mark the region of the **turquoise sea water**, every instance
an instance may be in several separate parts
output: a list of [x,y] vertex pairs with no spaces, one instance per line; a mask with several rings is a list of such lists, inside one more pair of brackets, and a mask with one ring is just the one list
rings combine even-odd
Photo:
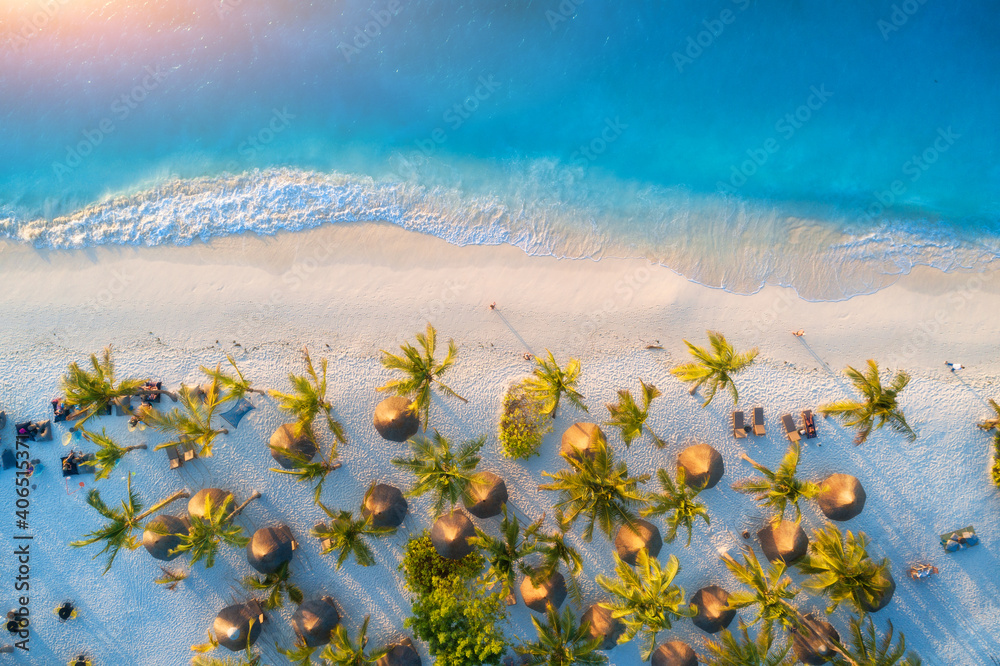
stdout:
[[385,220],[459,243],[512,243],[532,253],[571,257],[644,256],[706,284],[746,293],[768,283],[794,286],[807,299],[836,299],[877,289],[917,264],[974,271],[994,264],[1000,245],[1000,40],[995,39],[1000,5],[986,0],[767,3],[750,0],[608,3],[595,0],[518,0],[506,2],[249,0],[145,2],[78,0],[12,0],[3,8],[0,56],[0,235],[44,246],[69,247],[100,243],[185,243],[227,233],[276,231],[358,220]]

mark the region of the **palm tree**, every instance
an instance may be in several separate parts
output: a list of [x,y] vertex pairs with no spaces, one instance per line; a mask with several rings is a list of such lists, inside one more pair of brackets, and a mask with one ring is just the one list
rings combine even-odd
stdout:
[[546,623],[541,622],[533,615],[531,619],[538,635],[538,640],[515,647],[515,651],[527,658],[522,662],[532,666],[595,666],[608,663],[608,658],[598,650],[602,642],[600,637],[591,637],[588,632],[589,623],[578,624],[570,607],[566,607],[561,614],[549,603],[546,609]]
[[578,578],[584,566],[580,552],[566,542],[566,534],[570,526],[561,512],[557,510],[555,516],[559,531],[552,533],[543,531],[544,516],[526,529],[526,536],[533,540],[534,551],[541,555],[541,560],[531,569],[529,574],[534,585],[539,586],[559,570],[560,566],[564,567],[568,575],[568,586],[571,597],[578,605],[582,605],[582,591],[579,584]]
[[638,483],[645,483],[649,478],[649,474],[630,478],[625,461],[616,464],[613,451],[606,443],[598,442],[593,450],[594,456],[564,456],[571,469],[561,470],[554,474],[542,471],[542,475],[553,479],[552,483],[540,485],[539,489],[560,491],[561,499],[556,505],[557,510],[564,512],[566,523],[571,526],[581,514],[588,518],[583,534],[584,541],[591,541],[595,523],[610,537],[616,524],[633,525],[635,510],[647,501],[647,494],[638,487]]
[[793,587],[791,579],[785,576],[786,566],[782,561],[771,563],[769,569],[765,572],[752,549],[746,548],[744,552],[744,563],[739,563],[726,554],[722,558],[725,565],[739,582],[748,587],[750,591],[741,591],[730,594],[728,604],[730,608],[739,609],[751,606],[759,606],[757,614],[751,624],[763,619],[764,626],[769,627],[776,621],[789,628],[798,624],[798,610],[789,602],[798,594],[798,590]]
[[225,543],[238,548],[245,548],[251,539],[243,535],[243,529],[238,525],[232,525],[231,521],[237,516],[253,501],[261,497],[260,492],[254,492],[249,499],[231,512],[227,512],[234,499],[228,494],[220,507],[214,507],[211,495],[205,498],[205,517],[191,516],[188,534],[183,535],[181,543],[173,552],[190,552],[192,564],[204,559],[206,568],[212,568],[220,544]]
[[652,493],[650,505],[640,511],[641,515],[646,517],[670,514],[665,518],[668,529],[665,539],[669,544],[675,540],[679,527],[684,526],[688,532],[686,546],[690,545],[692,535],[694,520],[699,517],[703,519],[706,525],[710,525],[710,519],[704,504],[695,501],[702,489],[692,489],[685,483],[686,473],[683,468],[678,468],[676,485],[671,479],[667,470],[662,468],[656,473],[663,491],[659,493]]
[[836,525],[828,524],[825,528],[814,531],[808,555],[796,565],[802,574],[811,577],[802,583],[804,587],[828,595],[830,603],[825,612],[831,613],[844,601],[851,601],[859,613],[865,613],[867,608],[874,607],[892,585],[889,559],[877,563],[872,560],[866,550],[868,540],[864,532],[855,536],[849,529],[844,536]]
[[162,412],[152,409],[145,409],[137,414],[141,420],[160,432],[175,436],[174,440],[158,445],[153,450],[158,450],[180,444],[187,444],[200,446],[199,456],[211,457],[213,442],[219,434],[229,434],[228,429],[213,427],[212,420],[216,409],[222,402],[217,381],[213,381],[203,395],[200,389],[182,386],[179,392],[180,407],[176,407],[170,412]]
[[[210,656],[203,654],[199,654],[192,658],[191,666],[261,666],[261,655],[255,653],[249,643],[243,655],[235,655],[224,658]],[[204,653],[213,650],[219,646],[217,639],[213,636],[211,630],[208,630],[208,643],[192,646],[192,650],[200,653]]]
[[284,562],[276,571],[259,577],[255,576],[248,576],[243,579],[243,583],[248,589],[266,591],[267,595],[262,607],[269,610],[283,607],[283,596],[287,596],[293,604],[301,604],[303,600],[303,593],[299,587],[289,581],[290,573],[289,562]]
[[711,351],[684,340],[691,354],[697,360],[673,368],[671,372],[682,381],[692,383],[691,394],[705,384],[709,387],[703,407],[708,406],[719,389],[728,389],[732,395],[734,404],[738,403],[738,392],[732,378],[750,366],[759,353],[756,347],[745,353],[737,353],[722,334],[714,331],[707,331]]
[[236,375],[221,371],[221,363],[214,370],[204,366],[199,367],[202,372],[219,385],[224,392],[223,401],[238,400],[244,398],[251,393],[265,395],[266,391],[252,387],[252,382],[246,379],[238,367],[233,357],[227,354],[227,359]]
[[605,424],[619,428],[623,439],[628,448],[634,439],[642,435],[644,430],[649,434],[658,448],[664,448],[666,443],[645,425],[652,400],[660,396],[661,392],[653,384],[647,384],[640,379],[643,407],[639,407],[628,390],[618,390],[619,400],[614,404],[607,404],[606,406],[611,415],[611,420]]
[[819,492],[819,488],[815,483],[799,480],[795,477],[801,449],[799,444],[793,442],[789,446],[777,471],[772,471],[743,454],[742,458],[748,462],[761,473],[762,477],[737,482],[732,485],[733,489],[742,493],[755,495],[755,500],[773,509],[776,513],[775,520],[783,519],[788,503],[794,506],[797,518],[801,516],[800,500],[814,498]]
[[450,442],[436,430],[431,437],[417,436],[410,440],[413,458],[398,458],[391,460],[394,465],[410,471],[416,476],[417,484],[407,495],[414,497],[430,492],[435,493],[434,516],[441,516],[447,501],[452,508],[459,500],[469,497],[470,484],[477,483],[481,478],[474,472],[480,460],[478,454],[486,440],[485,435],[464,443],[456,454],[452,453]]
[[92,459],[81,462],[80,466],[92,466],[96,468],[95,475],[95,480],[107,479],[120,460],[128,453],[135,450],[146,450],[147,446],[143,444],[121,447],[108,436],[104,428],[100,434],[81,429],[80,432],[83,437],[96,444],[99,448]]
[[375,562],[372,551],[362,539],[362,535],[383,536],[395,533],[396,528],[373,526],[370,519],[356,519],[350,511],[333,511],[321,503],[316,502],[331,520],[329,527],[319,525],[312,530],[313,535],[322,541],[329,541],[329,544],[320,551],[324,554],[338,552],[336,566],[338,570],[352,554],[360,566],[372,566]]
[[601,602],[601,606],[612,611],[613,617],[620,618],[625,629],[618,643],[626,643],[642,633],[640,652],[642,661],[648,661],[655,645],[657,635],[660,631],[670,629],[675,619],[694,616],[695,612],[684,600],[685,594],[683,589],[672,583],[680,568],[679,560],[673,554],[669,557],[666,567],[662,568],[658,560],[649,556],[647,549],[640,549],[634,570],[615,553],[617,580],[598,574],[595,581],[615,598],[609,602]]
[[406,342],[401,345],[403,356],[392,354],[383,349],[381,362],[386,369],[399,371],[404,375],[404,379],[392,380],[377,389],[379,391],[390,391],[405,397],[412,397],[413,401],[412,408],[415,414],[423,414],[422,418],[425,430],[429,421],[429,409],[432,389],[435,385],[446,394],[459,399],[463,402],[468,402],[439,379],[454,364],[458,350],[453,340],[449,339],[447,356],[440,364],[433,359],[436,348],[436,329],[428,322],[426,334],[416,333],[416,340],[422,351]]
[[536,365],[533,375],[526,379],[524,385],[524,390],[530,398],[538,402],[541,414],[550,414],[554,420],[561,398],[564,394],[571,404],[585,412],[589,411],[583,401],[583,396],[575,389],[581,369],[581,364],[579,360],[570,358],[564,371],[560,368],[551,351],[547,350],[548,360],[535,357]]
[[109,553],[104,575],[108,572],[121,548],[135,550],[142,542],[132,534],[135,529],[140,528],[143,520],[176,500],[191,496],[185,491],[178,491],[144,511],[137,494],[131,490],[131,472],[127,480],[127,500],[122,501],[120,511],[109,508],[103,501],[97,488],[90,490],[85,501],[110,522],[102,528],[86,534],[83,539],[70,543],[75,547],[82,547],[103,541],[105,546],[94,558],[104,553]]
[[308,646],[302,638],[298,638],[292,648],[284,649],[276,644],[276,648],[279,653],[286,657],[293,666],[314,666],[313,655],[322,646]]
[[145,384],[146,380],[128,378],[116,381],[110,346],[104,349],[100,359],[95,353],[90,356],[91,370],[82,369],[76,362],[70,364],[67,372],[61,379],[61,389],[65,396],[66,404],[77,408],[76,414],[81,414],[83,419],[73,426],[74,430],[78,429],[92,417],[104,413],[116,399],[134,394]]
[[182,570],[173,570],[160,566],[160,569],[163,575],[161,577],[154,579],[154,583],[160,585],[164,585],[167,590],[172,591],[176,589],[179,583],[188,578],[189,572]]
[[489,566],[484,578],[485,583],[491,587],[501,584],[501,594],[505,596],[510,595],[515,585],[518,571],[528,574],[528,567],[521,561],[527,556],[535,552],[535,540],[532,535],[534,524],[528,528],[522,538],[520,522],[516,516],[509,516],[506,502],[502,507],[502,518],[499,537],[493,537],[476,527],[476,536],[469,540],[470,543],[480,548]]
[[906,651],[905,636],[900,632],[899,641],[894,646],[892,642],[894,630],[891,621],[888,622],[888,631],[880,640],[871,616],[866,616],[866,622],[854,617],[850,618],[851,646],[839,645],[838,650],[844,658],[839,658],[833,662],[835,666],[921,666],[921,659],[914,653]]
[[824,416],[832,415],[841,420],[846,427],[857,428],[857,433],[854,442],[857,446],[865,441],[873,429],[880,429],[886,424],[894,431],[906,434],[909,441],[915,441],[917,435],[906,421],[897,401],[897,395],[910,383],[910,375],[904,371],[898,371],[887,388],[882,386],[877,363],[869,358],[866,371],[862,372],[849,365],[844,372],[864,398],[864,402],[853,400],[842,400],[823,405],[818,408]]
[[271,467],[270,471],[297,477],[297,481],[305,483],[314,483],[314,503],[319,503],[324,483],[329,473],[339,468],[341,464],[335,459],[336,449],[335,445],[326,456],[322,454],[322,447],[318,447],[320,455],[318,460],[314,460],[292,449],[280,449],[280,454],[283,458],[290,459],[295,466],[291,469],[286,469]]
[[1000,405],[993,399],[989,399],[989,404],[995,415],[976,425],[982,430],[994,432],[993,442],[994,446],[993,456],[991,466],[991,477],[995,486],[1000,487]]
[[794,658],[788,655],[792,645],[788,644],[781,648],[777,648],[772,652],[773,639],[771,625],[764,625],[758,633],[755,639],[750,639],[747,625],[740,619],[739,624],[739,635],[734,636],[729,630],[725,630],[719,638],[706,641],[706,653],[701,655],[706,666],[793,666]]
[[338,624],[332,636],[332,641],[324,650],[321,655],[321,659],[333,666],[362,666],[375,663],[388,652],[387,648],[371,651],[366,651],[368,641],[367,632],[370,616],[366,616],[359,631],[357,641],[352,641],[344,627],[343,623]]
[[[307,348],[303,352],[306,369],[306,375],[289,374],[289,380],[294,388],[290,394],[270,390],[270,395],[280,402],[278,407],[295,418],[300,433],[304,434],[319,447],[313,428],[313,422],[320,414],[324,416],[329,430],[339,443],[346,443],[346,437],[342,424],[332,417],[332,404],[326,399],[327,387],[327,358],[320,361],[320,373],[317,373]],[[331,453],[331,458],[336,457],[336,443]]]

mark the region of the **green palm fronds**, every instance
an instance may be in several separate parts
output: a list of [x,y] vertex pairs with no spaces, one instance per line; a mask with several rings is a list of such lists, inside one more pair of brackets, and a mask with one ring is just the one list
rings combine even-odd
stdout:
[[991,465],[991,478],[995,486],[1000,487],[1000,405],[993,399],[988,399],[989,404],[994,413],[991,417],[977,424],[980,429],[987,431],[993,431],[994,435],[993,440],[993,451]]
[[486,440],[485,435],[464,443],[457,453],[453,453],[450,441],[435,430],[430,438],[418,435],[409,441],[414,457],[393,459],[392,464],[412,472],[418,483],[406,495],[413,497],[419,496],[429,492],[435,494],[434,517],[442,515],[447,502],[451,508],[461,499],[469,498],[470,485],[480,480],[475,471],[480,461],[479,453]]
[[581,370],[580,360],[569,358],[565,370],[561,369],[551,351],[546,350],[548,359],[535,358],[536,364],[533,375],[526,379],[524,383],[524,389],[527,395],[538,403],[542,414],[550,414],[554,420],[562,395],[572,404],[585,412],[589,411],[583,401],[583,397],[576,389],[577,384]]
[[752,606],[757,606],[757,613],[751,624],[762,621],[765,627],[771,627],[776,620],[788,629],[798,624],[798,611],[790,602],[799,592],[792,585],[791,579],[785,576],[786,566],[784,562],[779,561],[770,564],[769,569],[765,571],[752,549],[746,548],[744,552],[744,562],[740,563],[725,554],[722,559],[725,565],[738,581],[750,590],[730,593],[728,604],[730,608],[739,609]]
[[706,654],[701,655],[706,666],[791,666],[796,660],[788,654],[792,645],[786,643],[783,647],[773,647],[772,625],[764,625],[754,639],[750,638],[747,625],[740,619],[738,635],[734,634],[728,630],[723,631],[719,638],[706,641]]
[[653,400],[661,395],[660,391],[653,385],[640,380],[643,406],[640,408],[631,394],[628,390],[618,390],[619,399],[617,403],[605,405],[611,415],[611,420],[605,423],[620,429],[623,440],[628,448],[632,441],[641,436],[644,431],[648,433],[658,448],[662,448],[667,444],[663,440],[645,425],[647,419],[650,406]]
[[566,541],[566,535],[570,526],[562,513],[557,510],[555,518],[560,531],[553,533],[542,531],[544,517],[529,526],[526,532],[526,537],[532,540],[534,551],[541,555],[540,561],[526,572],[536,586],[540,585],[563,567],[568,575],[567,580],[570,595],[575,603],[582,606],[582,592],[578,578],[583,569],[582,555]]
[[155,446],[154,450],[182,444],[190,444],[200,447],[199,456],[212,457],[213,442],[219,434],[229,434],[228,428],[215,428],[211,423],[216,409],[222,402],[218,382],[212,381],[202,395],[201,388],[184,386],[179,391],[179,406],[168,412],[162,412],[152,409],[143,410],[139,415],[143,422],[161,432],[174,437],[172,441]]
[[738,393],[733,378],[751,365],[759,352],[756,347],[745,353],[736,353],[733,347],[722,334],[714,331],[707,331],[711,350],[693,344],[686,340],[684,341],[695,361],[677,366],[670,371],[682,381],[692,384],[691,393],[703,386],[707,386],[708,390],[703,407],[708,406],[719,389],[728,389],[733,397],[734,404],[738,404]]
[[200,367],[201,371],[220,387],[224,394],[222,401],[238,400],[244,398],[247,394],[254,393],[264,395],[266,391],[252,387],[252,382],[246,379],[232,356],[227,354],[227,359],[235,374],[230,374],[221,369],[221,363],[214,370],[205,366]]
[[553,479],[552,483],[540,485],[539,489],[560,491],[560,499],[555,508],[563,513],[567,524],[572,525],[581,516],[585,516],[587,521],[583,534],[584,541],[591,541],[595,524],[610,537],[615,526],[621,524],[633,525],[636,510],[646,503],[648,495],[637,486],[649,479],[649,475],[630,477],[624,460],[616,464],[613,451],[606,443],[598,442],[593,451],[593,458],[587,455],[564,457],[571,469],[561,470],[554,474],[542,472],[543,476]]
[[179,583],[188,578],[189,572],[182,570],[171,570],[161,566],[159,567],[163,575],[153,580],[155,584],[162,585],[168,590],[172,591],[176,589]]
[[806,588],[827,595],[831,601],[825,612],[831,613],[844,601],[852,602],[858,613],[864,614],[867,608],[874,607],[892,585],[889,560],[885,559],[877,563],[872,560],[866,550],[868,539],[863,532],[856,536],[849,530],[844,535],[835,525],[829,524],[825,528],[814,531],[808,555],[796,565],[802,574],[809,577],[802,585]]
[[370,548],[361,537],[365,535],[382,536],[394,534],[397,528],[373,526],[370,519],[354,518],[352,513],[346,510],[336,511],[330,509],[321,503],[316,502],[331,520],[329,527],[325,526],[317,526],[312,532],[314,536],[322,541],[330,541],[321,552],[325,554],[337,552],[336,568],[340,569],[352,554],[359,565],[368,567],[375,564],[374,556]]
[[888,387],[883,387],[879,375],[879,368],[875,360],[867,360],[867,369],[863,372],[848,365],[845,373],[864,400],[840,400],[820,406],[819,411],[825,415],[831,415],[841,420],[844,426],[856,429],[855,444],[859,445],[865,441],[873,430],[888,425],[892,430],[905,434],[910,442],[915,441],[917,435],[906,421],[897,401],[897,395],[910,383],[910,375],[904,371],[898,371]]
[[578,624],[570,607],[566,607],[561,614],[549,603],[546,609],[546,622],[539,621],[535,616],[530,617],[538,635],[537,640],[515,647],[515,651],[524,656],[526,664],[533,666],[596,666],[608,663],[608,658],[602,653],[598,651],[602,641],[600,637],[592,638],[589,634],[589,623]]
[[898,643],[893,644],[894,629],[890,620],[888,624],[888,632],[880,638],[870,615],[864,620],[852,617],[850,621],[851,646],[838,645],[840,656],[833,662],[835,666],[921,666],[921,659],[913,652],[907,653],[904,634],[900,633]]
[[686,527],[687,535],[686,547],[690,545],[695,518],[701,517],[707,525],[711,523],[705,505],[695,500],[702,489],[692,489],[685,484],[686,472],[682,467],[678,469],[676,483],[671,479],[667,470],[661,468],[656,473],[663,492],[651,494],[650,505],[640,511],[641,515],[645,517],[667,515],[665,519],[668,529],[665,538],[669,544],[675,540],[678,529],[682,526]]
[[363,666],[374,663],[388,652],[387,648],[371,651],[366,651],[368,640],[367,632],[370,616],[366,616],[362,624],[356,641],[352,640],[344,627],[343,623],[338,624],[332,636],[332,641],[324,650],[321,655],[321,659],[332,666]]
[[511,594],[516,582],[517,572],[528,573],[528,568],[522,563],[525,557],[535,552],[535,544],[530,525],[522,537],[520,522],[517,517],[509,515],[506,503],[502,506],[502,518],[499,537],[493,537],[476,527],[476,536],[468,541],[481,549],[489,568],[484,577],[484,582],[491,587],[501,585],[501,594],[505,596]]
[[393,380],[376,389],[380,391],[389,391],[401,396],[411,398],[413,402],[412,408],[416,414],[421,414],[425,430],[429,422],[429,411],[432,387],[436,387],[444,393],[467,403],[467,401],[440,380],[457,359],[458,349],[453,340],[449,340],[447,356],[439,364],[434,358],[436,347],[436,329],[428,322],[425,334],[417,333],[415,337],[421,350],[406,342],[401,344],[402,355],[396,355],[381,349],[382,357],[381,362],[386,369],[399,371],[405,376],[401,379]]
[[[307,436],[318,445],[313,428],[314,421],[320,414],[324,417],[329,430],[339,443],[346,443],[346,437],[342,424],[334,418],[332,404],[326,399],[328,359],[321,359],[319,373],[317,373],[308,350],[304,348],[303,352],[306,369],[306,375],[289,374],[289,380],[293,388],[291,394],[271,390],[269,394],[278,401],[279,408],[295,418],[300,432]],[[336,457],[336,446],[334,446],[332,457]]]
[[243,535],[242,527],[230,523],[251,502],[261,496],[255,491],[248,500],[231,512],[227,511],[233,500],[229,494],[221,505],[215,508],[210,494],[205,500],[205,517],[191,516],[188,534],[183,536],[181,543],[173,552],[190,553],[192,565],[204,559],[206,568],[212,568],[220,545],[223,543],[243,549],[251,540]]
[[144,450],[148,448],[145,444],[123,447],[119,446],[115,441],[108,436],[104,428],[100,434],[82,429],[79,431],[83,437],[96,444],[99,448],[92,459],[81,462],[80,466],[95,466],[95,480],[107,479],[120,460],[128,453],[135,450]]
[[672,582],[681,567],[675,555],[670,556],[665,567],[661,567],[659,561],[649,555],[645,548],[638,552],[635,570],[615,555],[617,580],[600,574],[596,577],[597,583],[614,598],[609,602],[601,602],[601,606],[612,611],[612,617],[620,619],[625,629],[618,643],[627,642],[642,634],[640,653],[643,661],[648,661],[655,645],[657,633],[670,629],[674,620],[684,617],[692,617],[695,612],[685,601],[685,591]]
[[734,483],[731,487],[738,492],[755,495],[755,500],[773,509],[776,513],[775,521],[783,519],[788,504],[793,504],[797,519],[801,516],[800,500],[813,498],[820,492],[817,484],[799,479],[795,477],[801,449],[799,443],[791,443],[788,448],[777,471],[772,471],[768,468],[756,462],[744,454],[742,458],[751,464],[763,476]]
[[100,359],[95,353],[90,356],[90,370],[82,368],[75,362],[70,364],[66,373],[61,379],[60,383],[67,405],[74,407],[82,414],[82,419],[72,429],[78,429],[92,417],[104,413],[116,398],[134,395],[146,383],[145,379],[127,379],[116,380],[110,346],[104,349]]
[[264,591],[266,595],[263,604],[264,608],[270,610],[282,607],[284,595],[295,605],[302,604],[303,594],[301,589],[289,580],[291,572],[289,566],[289,562],[284,562],[275,572],[260,576],[248,576],[243,579],[243,583],[248,589]]
[[294,476],[298,482],[314,484],[314,502],[318,504],[326,478],[331,472],[339,468],[340,464],[333,457],[336,452],[334,446],[330,452],[329,458],[320,453],[320,460],[312,460],[306,456],[292,449],[281,449],[280,453],[282,457],[292,460],[295,466],[291,469],[287,469],[271,467],[269,471]]
[[314,653],[319,650],[321,646],[316,646],[312,647],[308,646],[302,638],[298,638],[292,648],[284,649],[276,644],[277,651],[285,657],[294,666],[323,666],[318,662],[313,662]]

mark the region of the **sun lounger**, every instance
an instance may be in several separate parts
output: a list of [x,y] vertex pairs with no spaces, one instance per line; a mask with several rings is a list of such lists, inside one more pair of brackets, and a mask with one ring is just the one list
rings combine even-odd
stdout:
[[36,441],[52,441],[52,429],[50,421],[46,420],[46,421],[37,422],[35,425],[37,429],[35,436]]
[[16,466],[16,459],[14,453],[9,449],[3,449],[2,453],[0,453],[0,466],[5,470]]
[[6,415],[5,411],[0,411],[0,429],[4,428],[6,425]]
[[129,416],[131,413],[131,396],[122,396],[114,401],[114,405],[115,415],[120,417],[125,416]]
[[764,421],[764,411],[762,407],[755,407],[753,413],[753,432],[755,436],[761,436],[766,435],[766,429]]
[[233,428],[237,428],[240,421],[247,413],[255,408],[253,404],[246,398],[240,398],[232,408],[220,415],[222,419],[228,422]]
[[944,534],[940,535],[940,542],[945,551],[949,553],[975,546],[979,543],[979,539],[975,532],[974,526],[970,526]]
[[735,438],[745,438],[747,433],[746,432],[744,421],[744,411],[735,411],[732,413],[733,429],[733,434]]
[[805,430],[805,437],[808,439],[812,439],[818,437],[813,414],[811,410],[804,410],[801,414]]
[[196,448],[192,442],[188,441],[180,442],[179,447],[183,453],[183,461],[188,462],[197,458],[197,453]]
[[176,446],[168,446],[166,449],[169,460],[169,465],[170,469],[178,469],[183,464]]
[[793,418],[791,414],[782,415],[782,423],[784,427],[786,435],[791,442],[798,442],[801,438]]

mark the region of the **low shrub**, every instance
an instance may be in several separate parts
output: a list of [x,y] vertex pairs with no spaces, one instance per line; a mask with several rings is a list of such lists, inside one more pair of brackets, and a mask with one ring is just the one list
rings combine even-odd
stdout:
[[538,455],[538,450],[545,435],[552,430],[551,420],[541,413],[541,404],[526,393],[523,380],[512,385],[504,395],[498,431],[499,440],[506,456],[517,459],[527,459],[534,455]]
[[403,573],[406,586],[413,593],[421,596],[429,594],[435,589],[435,579],[447,579],[453,576],[457,576],[466,581],[473,579],[482,571],[484,564],[483,558],[478,552],[474,552],[459,560],[450,560],[439,555],[430,538],[429,534],[426,530],[418,536],[410,539],[407,545],[400,568]]
[[406,619],[405,624],[419,638],[427,643],[429,651],[437,666],[474,666],[499,664],[508,646],[503,630],[498,626],[507,619],[506,605],[502,594],[490,592],[480,579],[472,583],[460,574],[454,574],[449,577],[436,579],[434,588],[430,593],[419,597],[413,603],[413,616]]

